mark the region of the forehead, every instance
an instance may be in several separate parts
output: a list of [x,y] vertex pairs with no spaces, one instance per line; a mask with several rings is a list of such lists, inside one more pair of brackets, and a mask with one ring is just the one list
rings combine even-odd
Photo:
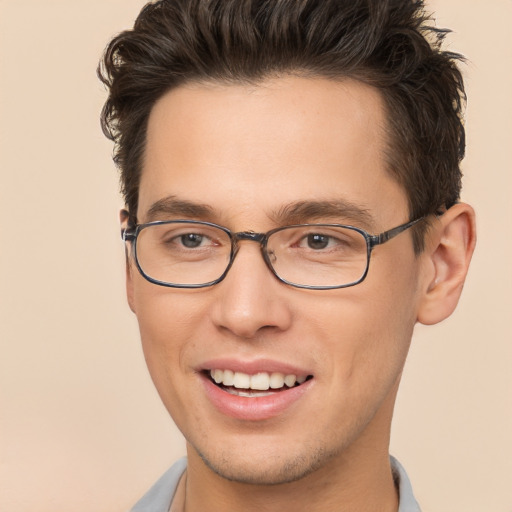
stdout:
[[367,210],[379,210],[379,215],[386,215],[406,204],[404,193],[386,171],[386,121],[382,98],[377,90],[353,80],[335,81],[316,78],[285,77],[261,82],[256,85],[211,83],[191,84],[174,89],[161,98],[152,109],[148,125],[146,150],[140,187],[138,216],[140,220],[156,201],[169,196],[209,205],[219,210],[219,215],[240,215],[252,219],[260,213],[268,212],[298,201],[345,201]]

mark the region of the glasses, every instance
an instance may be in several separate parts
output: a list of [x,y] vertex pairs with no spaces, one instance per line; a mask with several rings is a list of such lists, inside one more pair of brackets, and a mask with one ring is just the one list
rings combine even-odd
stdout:
[[263,233],[247,231],[234,233],[222,226],[207,222],[186,220],[158,221],[139,225],[123,231],[123,241],[132,243],[132,253],[138,270],[145,279],[157,285],[179,288],[200,288],[215,285],[224,279],[234,261],[242,241],[251,241],[259,243],[264,261],[272,273],[282,282],[295,287],[320,290],[342,288],[356,285],[364,280],[368,272],[370,258],[373,248],[384,243],[410,228],[425,217],[421,217],[377,235],[372,235],[356,227],[338,224],[301,224],[282,227]]

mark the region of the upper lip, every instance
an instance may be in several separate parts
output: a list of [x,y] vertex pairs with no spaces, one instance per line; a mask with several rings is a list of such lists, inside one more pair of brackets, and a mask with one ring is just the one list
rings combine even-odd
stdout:
[[270,359],[243,360],[232,358],[217,358],[203,362],[196,370],[203,371],[217,369],[226,370],[228,369],[234,372],[239,372],[251,375],[264,372],[271,373],[282,373],[286,375],[307,376],[313,373],[305,369],[289,363]]

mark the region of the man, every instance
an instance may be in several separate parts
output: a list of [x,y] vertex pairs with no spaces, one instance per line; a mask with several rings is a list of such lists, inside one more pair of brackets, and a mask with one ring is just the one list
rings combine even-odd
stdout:
[[136,511],[192,511],[287,510],[412,512],[419,510],[403,467],[387,454],[393,406],[415,323],[434,324],[449,316],[457,305],[475,243],[474,211],[458,201],[464,140],[461,112],[464,93],[456,55],[440,49],[444,33],[430,27],[421,2],[369,0],[164,0],[146,5],[133,27],[111,41],[100,67],[100,77],[111,91],[102,116],[105,133],[116,142],[115,161],[120,166],[126,210],[121,213],[122,233],[126,243],[128,303],[137,317],[148,367],[161,399],[187,440],[187,461],[178,461],[132,510]]

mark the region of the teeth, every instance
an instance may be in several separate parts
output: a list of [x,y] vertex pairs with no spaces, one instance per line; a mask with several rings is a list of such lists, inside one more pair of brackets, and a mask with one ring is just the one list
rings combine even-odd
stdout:
[[251,381],[250,375],[239,372],[235,372],[233,381],[233,385],[234,387],[239,389],[241,388],[245,389],[250,388],[250,379]]
[[225,371],[220,370],[216,370],[214,371],[218,371],[222,374],[223,372],[223,377],[220,381],[226,386],[233,386],[234,384],[234,372],[230,370],[223,370]]
[[237,396],[248,397],[252,398],[254,397],[267,396],[272,395],[272,392],[265,391],[251,390],[242,390],[231,388],[226,388],[226,391],[230,394]]
[[287,375],[284,379],[284,383],[289,387],[293,387],[295,384],[296,380],[296,376],[294,375]]
[[268,374],[269,373],[259,373],[252,376],[251,375],[250,384],[250,388],[254,390],[268,390],[269,388],[269,382],[270,378]]
[[274,389],[278,389],[283,387],[284,385],[284,375],[281,373],[272,373],[270,377],[270,388]]
[[[235,372],[228,370],[213,369],[209,371],[212,378],[217,384],[221,384],[239,389],[247,389],[263,391],[270,389],[282,389],[285,385],[289,388],[294,387],[296,383],[301,384],[306,380],[307,376],[297,376],[293,374],[286,375],[282,373],[276,372],[270,374],[266,372],[262,372],[252,375],[247,374],[240,372]],[[247,396],[255,396],[253,393]]]
[[222,370],[220,370],[216,369],[211,372],[211,375],[214,381],[218,384],[222,382],[224,377]]

